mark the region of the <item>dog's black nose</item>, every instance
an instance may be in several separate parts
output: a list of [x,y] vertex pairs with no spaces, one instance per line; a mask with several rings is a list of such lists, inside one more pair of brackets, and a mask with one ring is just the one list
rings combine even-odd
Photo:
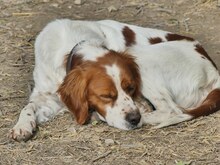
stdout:
[[139,121],[140,123],[141,116],[139,112],[137,111],[129,113],[126,115],[126,119],[130,124],[135,126],[138,125]]

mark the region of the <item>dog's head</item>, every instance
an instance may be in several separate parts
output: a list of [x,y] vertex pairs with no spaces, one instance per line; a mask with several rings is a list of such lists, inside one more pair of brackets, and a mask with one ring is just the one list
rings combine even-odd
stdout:
[[68,108],[74,114],[76,119],[79,124],[83,124],[88,121],[90,117],[89,110],[92,109],[96,111],[101,120],[106,121],[110,125],[118,128],[125,129],[130,129],[135,128],[141,125],[141,116],[139,111],[134,102],[134,100],[140,93],[141,83],[141,79],[138,67],[133,57],[127,54],[114,52],[115,51],[105,51],[104,55],[100,56],[95,60],[83,60],[87,58],[79,55],[75,55],[75,59],[80,59],[80,62],[77,63],[67,75],[58,90],[62,100]]

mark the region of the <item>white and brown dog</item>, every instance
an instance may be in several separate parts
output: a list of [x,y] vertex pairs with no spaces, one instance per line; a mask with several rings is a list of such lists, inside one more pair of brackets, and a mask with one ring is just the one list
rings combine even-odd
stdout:
[[[47,25],[39,35],[36,40],[35,47],[35,62],[34,77],[35,85],[28,104],[24,108],[21,112],[18,122],[10,132],[10,137],[18,141],[30,138],[36,128],[37,124],[47,121],[52,118],[65,106],[73,113],[78,123],[83,124],[87,122],[91,117],[90,110],[93,110],[98,115],[100,119],[106,122],[111,126],[127,130],[136,128],[146,124],[150,124],[154,125],[158,128],[174,124],[212,113],[220,109],[220,77],[216,66],[202,47],[199,42],[189,37],[182,36],[164,31],[136,26],[109,20],[95,21],[74,21],[65,19],[63,20],[57,20]],[[149,100],[156,110],[149,113],[142,107],[135,101],[142,96]]]

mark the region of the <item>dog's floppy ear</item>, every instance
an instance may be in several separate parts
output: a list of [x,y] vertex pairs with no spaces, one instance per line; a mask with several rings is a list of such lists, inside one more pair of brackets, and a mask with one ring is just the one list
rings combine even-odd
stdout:
[[87,85],[87,80],[83,72],[80,68],[76,68],[74,69],[68,73],[63,82],[60,86],[57,92],[60,94],[62,100],[70,111],[73,112],[74,116],[75,116],[76,120],[79,124],[85,124],[87,121],[89,117],[88,104],[86,97]]

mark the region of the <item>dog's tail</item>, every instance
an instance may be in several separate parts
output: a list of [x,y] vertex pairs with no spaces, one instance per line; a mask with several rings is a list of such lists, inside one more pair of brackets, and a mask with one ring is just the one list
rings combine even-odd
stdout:
[[205,116],[213,113],[219,110],[220,110],[220,89],[218,88],[213,90],[208,94],[208,95],[201,105],[196,108],[190,110],[186,110],[184,113],[191,115],[194,119],[195,118],[202,116]]

